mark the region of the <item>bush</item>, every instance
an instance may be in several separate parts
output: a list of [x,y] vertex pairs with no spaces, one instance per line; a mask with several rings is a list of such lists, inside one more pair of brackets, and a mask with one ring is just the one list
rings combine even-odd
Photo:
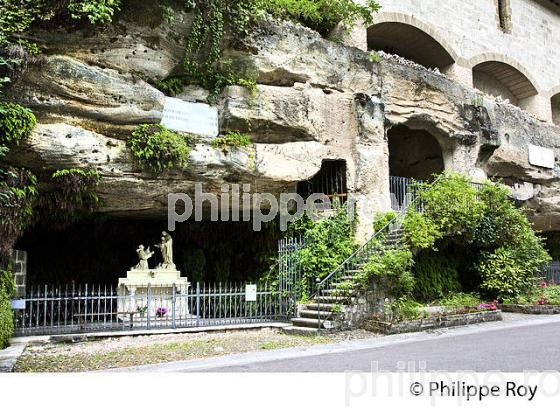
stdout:
[[398,298],[408,296],[412,291],[414,287],[414,278],[411,272],[411,269],[414,263],[412,253],[408,248],[400,249],[388,249],[374,253],[363,268],[362,272],[357,275],[356,280],[364,286],[368,286],[372,277],[382,278],[386,278],[387,282],[385,284],[393,297]]
[[[421,184],[418,194],[423,206],[423,214],[410,209],[403,223],[404,232],[410,246],[417,249],[445,249],[450,245],[457,245],[471,254],[480,255],[471,261],[469,266],[460,266],[466,271],[473,269],[480,272],[482,280],[481,289],[487,296],[494,298],[515,297],[527,291],[534,283],[534,276],[550,258],[543,246],[542,242],[536,235],[522,209],[518,209],[510,199],[508,189],[502,185],[488,182],[478,189],[473,187],[468,177],[454,173],[446,173],[431,184]],[[419,293],[426,291],[438,291],[426,282],[421,280]]]
[[400,298],[391,303],[387,306],[389,311],[385,313],[390,313],[390,318],[385,318],[390,320],[393,322],[397,322],[405,320],[415,320],[420,318],[424,316],[423,305],[413,300],[405,298]]
[[191,149],[188,143],[189,139],[160,125],[145,124],[137,127],[127,142],[127,144],[135,158],[144,169],[158,173],[168,169],[176,167],[178,168],[186,166]]
[[451,307],[455,308],[470,307],[475,307],[480,305],[481,301],[480,296],[476,294],[470,293],[463,293],[460,292],[456,293],[452,293],[447,296],[436,301],[432,304],[439,306]]
[[415,284],[413,294],[419,300],[426,301],[430,301],[441,298],[450,292],[457,292],[461,290],[461,285],[459,279],[458,267],[454,258],[448,257],[445,253],[428,251],[422,251],[415,258],[414,273],[415,271]]
[[380,6],[375,0],[368,0],[361,4],[352,0],[300,0],[296,1],[292,0],[268,0],[264,2],[266,10],[274,16],[278,18],[295,20],[317,31],[323,35],[328,35],[338,24],[342,22],[349,26],[353,26],[357,20],[361,20],[367,25],[373,24],[373,14],[379,10]]
[[0,286],[0,349],[7,347],[9,343],[9,338],[12,336],[14,328],[13,323],[13,314],[11,306],[10,299],[3,286]]
[[251,138],[249,135],[245,134],[235,131],[229,131],[226,135],[213,139],[211,143],[212,147],[217,149],[226,150],[229,148],[235,148],[244,147],[248,146],[252,144]]
[[32,111],[19,105],[20,104],[0,102],[0,144],[4,145],[9,144],[18,144],[26,137],[30,134],[36,123],[36,119]]

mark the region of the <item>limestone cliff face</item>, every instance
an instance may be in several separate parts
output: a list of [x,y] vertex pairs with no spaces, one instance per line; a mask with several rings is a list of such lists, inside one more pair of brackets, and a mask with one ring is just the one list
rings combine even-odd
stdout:
[[[102,174],[101,194],[106,204],[103,212],[163,214],[167,205],[167,194],[171,192],[191,192],[196,182],[203,182],[205,191],[218,191],[222,183],[251,183],[255,191],[276,193],[294,190],[297,182],[311,177],[319,171],[323,159],[343,159],[347,161],[348,188],[357,198],[362,235],[367,235],[373,213],[387,207],[389,194],[389,168],[386,130],[401,123],[412,129],[423,129],[435,136],[442,148],[445,166],[478,178],[498,176],[513,186],[518,198],[531,206],[538,229],[560,230],[560,169],[549,170],[528,164],[528,143],[553,148],[558,158],[560,151],[560,128],[539,121],[515,107],[485,100],[482,106],[472,103],[477,100],[474,90],[462,87],[442,75],[396,59],[384,58],[378,63],[370,60],[368,53],[323,39],[312,31],[291,23],[264,21],[244,42],[244,52],[231,51],[253,64],[259,74],[257,96],[240,87],[230,87],[224,90],[218,102],[221,128],[250,132],[254,145],[249,149],[224,152],[210,147],[208,139],[200,138],[186,168],[158,175],[144,173],[134,162],[125,145],[126,138],[137,124],[160,121],[165,95],[149,84],[168,76],[181,62],[184,38],[190,23],[190,15],[178,13],[173,24],[139,18],[142,9],[127,14],[110,27],[97,32],[35,33],[47,50],[47,61],[40,67],[31,67],[10,90],[11,97],[37,112],[39,123],[26,145],[12,152],[11,161],[38,170],[72,167],[94,167]],[[204,101],[206,94],[194,88],[178,97]]]

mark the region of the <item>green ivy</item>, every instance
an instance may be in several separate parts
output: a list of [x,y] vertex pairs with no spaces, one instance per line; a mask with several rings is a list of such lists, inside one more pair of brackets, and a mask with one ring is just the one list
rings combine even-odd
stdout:
[[296,256],[302,269],[302,277],[301,288],[304,301],[310,294],[310,286],[315,283],[317,278],[324,278],[353,253],[356,247],[353,235],[353,227],[346,208],[341,207],[335,210],[332,216],[314,220],[305,215],[291,223],[288,228],[288,236],[293,237],[302,236],[306,245],[298,251]]
[[252,141],[250,136],[236,131],[231,131],[223,136],[218,137],[212,140],[211,145],[214,148],[224,150],[224,151],[233,148],[245,147],[251,145]]
[[367,24],[373,23],[373,14],[380,8],[375,0],[367,0],[363,5],[351,0],[188,0],[187,4],[193,11],[195,15],[186,44],[186,52],[183,66],[187,75],[204,87],[216,94],[224,87],[230,85],[239,85],[249,88],[254,94],[256,87],[257,74],[254,67],[245,65],[242,60],[233,60],[222,57],[227,41],[234,42],[247,34],[250,26],[261,16],[268,12],[277,18],[295,20],[325,35],[329,34],[338,23],[342,22],[351,27],[359,18]]
[[415,273],[415,284],[413,294],[416,299],[428,302],[441,298],[451,292],[457,292],[461,290],[461,285],[459,276],[459,272],[456,259],[451,255],[444,251],[436,252],[429,250],[423,250],[415,256],[414,275]]
[[11,144],[19,144],[22,140],[28,136],[36,124],[36,119],[31,110],[14,103],[0,102],[0,144],[4,145]]
[[144,169],[157,173],[172,168],[180,168],[186,166],[191,149],[189,144],[193,139],[189,136],[184,136],[176,132],[172,131],[161,125],[149,124],[138,126],[128,140],[127,145],[130,149],[134,157]]

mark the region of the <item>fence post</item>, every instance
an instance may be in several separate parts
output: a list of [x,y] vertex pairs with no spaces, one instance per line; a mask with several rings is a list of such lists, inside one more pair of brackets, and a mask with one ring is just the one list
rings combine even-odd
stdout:
[[318,326],[318,331],[320,330],[321,324],[320,304],[321,290],[321,282],[320,278],[318,278],[316,279],[317,287],[317,306]]
[[196,326],[199,327],[200,325],[200,284],[201,283],[197,282],[196,289]]
[[172,292],[172,328],[175,329],[176,327],[176,285],[177,284],[173,283]]
[[150,313],[151,295],[151,286],[152,285],[148,284],[147,291],[147,308],[146,312],[147,316],[147,329],[151,328],[150,327],[151,317]]

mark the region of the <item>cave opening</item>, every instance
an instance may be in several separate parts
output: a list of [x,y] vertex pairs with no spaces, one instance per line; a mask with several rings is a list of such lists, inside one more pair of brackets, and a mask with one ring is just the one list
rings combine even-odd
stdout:
[[421,129],[411,129],[404,125],[397,125],[389,129],[387,133],[389,149],[389,168],[391,177],[398,177],[411,178],[417,180],[430,180],[434,174],[440,174],[444,169],[444,160],[442,150],[440,145],[436,138],[429,132]]
[[[112,218],[108,216],[96,216],[58,229],[45,225],[37,225],[29,229],[17,244],[16,249],[27,251],[27,287],[48,284],[85,284],[116,285],[120,277],[126,277],[126,272],[138,263],[137,248],[141,243],[156,253],[149,261],[150,268],[154,267],[162,260],[159,251],[154,245],[159,243],[162,231],[167,229],[167,219]],[[170,233],[173,239],[173,257],[178,270],[192,282],[212,282],[255,281],[268,271],[277,253],[277,242],[282,234],[274,221],[264,225],[261,231],[255,233],[250,222],[234,222],[188,221],[177,225],[176,231]]]
[[318,173],[308,180],[298,182],[297,187],[297,192],[302,198],[306,199],[313,194],[325,194],[332,201],[338,201],[343,204],[347,199],[347,168],[345,160],[323,160],[320,170]]

